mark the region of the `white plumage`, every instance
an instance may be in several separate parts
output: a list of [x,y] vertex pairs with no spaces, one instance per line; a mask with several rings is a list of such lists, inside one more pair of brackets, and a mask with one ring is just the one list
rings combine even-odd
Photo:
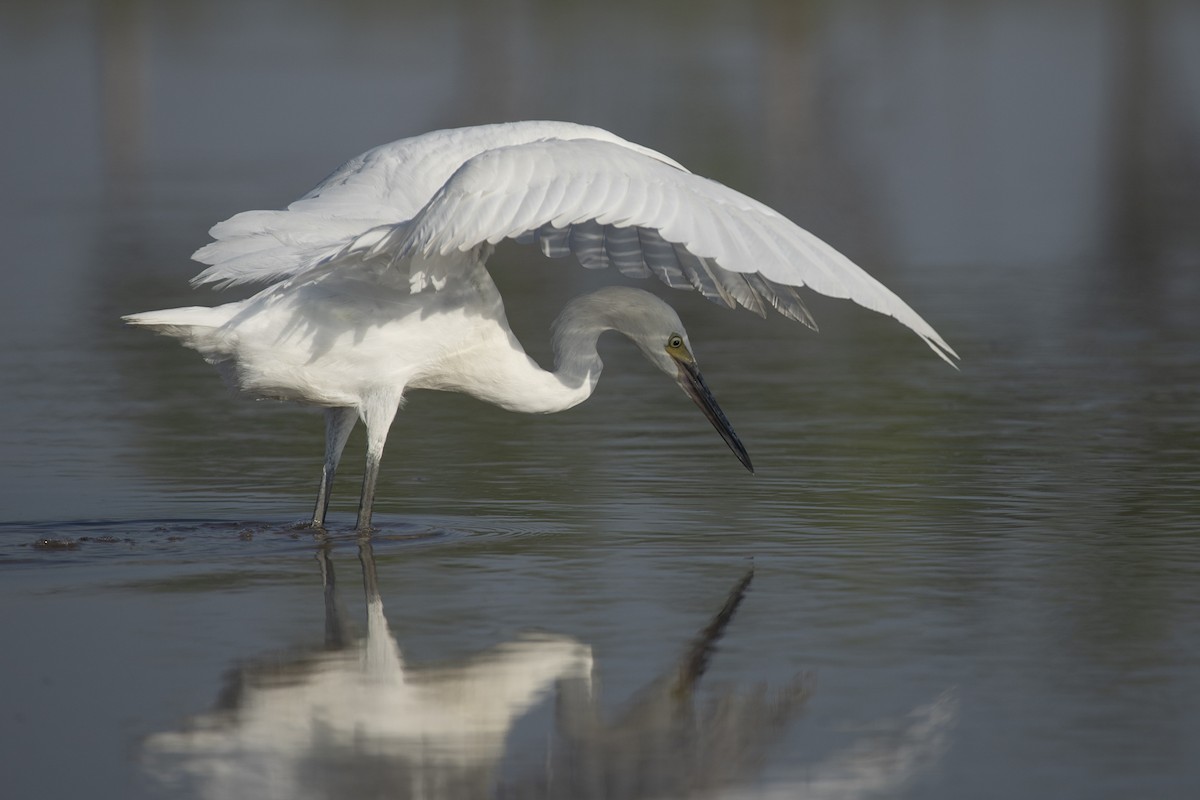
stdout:
[[556,122],[520,122],[441,131],[381,146],[352,159],[285,211],[245,211],[211,229],[214,240],[194,255],[209,266],[192,282],[222,286],[274,280],[271,286],[247,300],[212,308],[183,308],[129,315],[125,320],[177,338],[218,366],[235,385],[248,392],[327,407],[327,453],[313,524],[323,526],[332,478],[348,434],[359,417],[368,427],[368,457],[357,527],[369,531],[375,481],[387,431],[407,389],[424,388],[465,392],[514,411],[549,412],[571,407],[591,395],[602,367],[595,341],[604,330],[620,330],[691,395],[748,469],[750,460],[699,375],[684,328],[672,309],[650,293],[613,286],[569,303],[554,328],[555,372],[545,371],[526,355],[506,322],[502,300],[484,265],[495,244],[506,238],[537,245],[547,257],[574,255],[585,268],[615,267],[628,277],[656,277],[673,287],[693,287],[715,302],[764,314],[768,307],[815,327],[796,289],[805,286],[897,318],[951,365],[954,352],[928,323],[892,292],[825,243],[756,200],[688,171],[671,159],[596,128]]

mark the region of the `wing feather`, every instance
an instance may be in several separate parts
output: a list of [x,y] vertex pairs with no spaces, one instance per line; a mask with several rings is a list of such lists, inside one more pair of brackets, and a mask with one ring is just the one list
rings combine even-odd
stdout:
[[551,222],[536,229],[536,234],[543,254],[551,258],[562,258],[571,255],[570,237],[572,228],[555,228]]
[[609,260],[621,273],[629,277],[642,278],[649,277],[651,273],[645,263],[638,234],[638,228],[609,225],[604,228],[605,250]]
[[581,265],[588,269],[603,269],[609,265],[607,254],[604,247],[604,238],[603,227],[597,222],[590,220],[573,225],[570,229],[569,244],[571,251],[575,254]]
[[639,242],[642,248],[643,258],[649,271],[671,286],[673,282],[666,276],[678,273],[679,264],[674,245],[666,241],[654,228],[638,228]]

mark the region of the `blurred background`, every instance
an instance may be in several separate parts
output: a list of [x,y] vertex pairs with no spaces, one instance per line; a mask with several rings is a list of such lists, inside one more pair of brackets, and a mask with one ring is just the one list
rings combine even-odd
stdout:
[[[462,398],[413,397],[392,435],[377,511],[399,533],[376,548],[383,598],[404,611],[416,658],[452,658],[537,626],[590,645],[614,698],[630,694],[715,610],[748,555],[760,570],[719,668],[734,683],[819,676],[806,712],[755,778],[735,781],[737,796],[1188,797],[1199,783],[1200,622],[1200,44],[1200,4],[1183,0],[916,0],[707,2],[184,0],[6,1],[0,8],[0,342],[0,554],[8,646],[0,661],[0,736],[21,797],[71,792],[137,797],[140,741],[210,706],[231,663],[318,639],[323,611],[310,546],[281,532],[310,505],[322,447],[319,416],[230,399],[207,365],[175,345],[120,326],[121,313],[223,300],[187,287],[208,227],[243,209],[284,207],[352,155],[384,142],[444,127],[545,117],[601,126],[766,202],[837,247],[912,304],[964,357],[956,375],[889,320],[816,298],[819,337],[785,321],[724,312],[684,293],[661,291],[687,321],[710,382],[761,470],[747,477],[683,399],[616,342],[599,392],[584,408],[546,420],[507,415]],[[500,251],[496,274],[521,341],[545,363],[548,322],[566,299],[607,276],[541,263],[516,246]],[[952,692],[957,720],[919,748],[883,720],[902,719]],[[350,525],[362,448],[353,440],[333,511]],[[885,732],[864,769],[834,757],[866,729]],[[63,755],[81,765],[75,780],[53,766]]]

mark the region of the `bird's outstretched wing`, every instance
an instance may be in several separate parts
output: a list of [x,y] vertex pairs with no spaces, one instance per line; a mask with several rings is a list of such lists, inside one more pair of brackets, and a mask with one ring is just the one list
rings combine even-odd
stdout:
[[424,257],[462,252],[507,238],[536,243],[548,257],[574,254],[585,268],[614,266],[626,275],[641,277],[655,276],[672,287],[694,287],[710,299],[731,307],[741,305],[763,315],[769,307],[812,326],[812,321],[796,290],[804,285],[824,295],[847,299],[894,318],[914,331],[949,364],[957,355],[935,330],[898,296],[833,248],[767,206],[721,184],[613,142],[583,139],[538,141],[486,151],[466,161],[408,223],[367,235],[344,251],[366,259]]
[[367,262],[393,264],[410,257],[465,252],[509,238],[534,243],[549,257],[573,255],[587,268],[615,267],[628,276],[657,277],[672,287],[694,287],[716,303],[748,308],[762,315],[769,308],[815,327],[796,289],[806,286],[825,295],[847,299],[894,318],[917,333],[939,356],[953,364],[954,351],[910,306],[836,250],[765,205],[716,182],[691,173],[667,157],[597,128],[557,122],[519,122],[435,132],[376,148],[346,163],[307,195],[281,211],[252,211],[239,214],[211,229],[215,240],[193,256],[210,266],[192,281],[223,286],[268,280],[301,279]]
[[307,194],[283,210],[257,210],[240,213],[214,226],[209,233],[216,240],[198,250],[192,258],[210,266],[193,279],[193,285],[214,284],[222,287],[296,277],[354,244],[386,232],[382,226],[393,226],[411,219],[424,207],[465,162],[489,150],[549,139],[568,140],[583,138],[617,143],[635,153],[683,169],[668,157],[626,141],[602,129],[570,123],[547,121],[524,121],[437,131],[376,147],[346,162]]

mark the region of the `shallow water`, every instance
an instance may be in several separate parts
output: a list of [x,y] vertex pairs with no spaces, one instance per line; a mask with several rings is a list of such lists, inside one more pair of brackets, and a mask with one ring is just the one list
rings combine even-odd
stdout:
[[[368,4],[345,12],[219,3],[168,11],[135,4],[65,4],[57,17],[20,2],[0,13],[0,88],[19,123],[6,126],[1,207],[8,262],[2,295],[0,521],[0,739],[7,796],[616,797],[1191,797],[1200,779],[1200,538],[1200,250],[1194,132],[1200,128],[1195,10],[1185,4],[937,4],[763,6],[737,18],[706,7],[681,28],[665,6],[631,34],[624,5],[605,18],[516,4],[498,21],[475,9],[395,12]],[[956,373],[888,319],[814,298],[820,335],[663,290],[687,324],[707,377],[759,470],[747,475],[688,401],[622,341],[605,342],[606,375],[585,405],[544,419],[509,414],[462,397],[414,393],[389,439],[370,552],[351,533],[363,442],[352,438],[334,496],[332,540],[322,545],[296,526],[310,512],[323,441],[318,413],[232,397],[194,353],[119,324],[120,313],[218,299],[188,291],[189,255],[212,223],[244,208],[282,205],[346,157],[388,139],[450,124],[555,116],[605,125],[774,204],[849,253],[912,303],[964,357]],[[503,247],[495,270],[519,337],[544,363],[549,322],[566,299],[607,278]],[[752,564],[755,576],[692,694],[671,689],[679,663]],[[607,43],[621,30],[634,38],[630,58],[613,61]]]

